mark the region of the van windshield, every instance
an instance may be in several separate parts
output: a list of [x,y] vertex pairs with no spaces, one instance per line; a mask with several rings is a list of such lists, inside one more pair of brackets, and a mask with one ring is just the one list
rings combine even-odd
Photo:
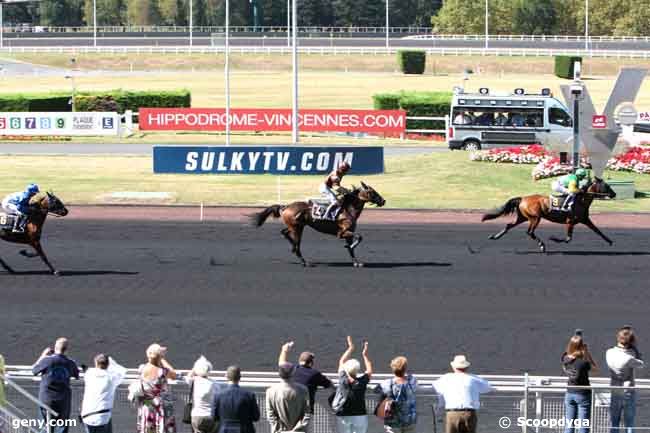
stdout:
[[510,109],[498,107],[480,107],[475,108],[469,107],[464,107],[460,108],[454,108],[452,123],[455,125],[480,126],[501,127],[543,127],[543,111],[541,108],[537,109],[515,108]]
[[564,110],[560,108],[555,107],[551,107],[548,112],[549,118],[550,123],[566,127],[570,127],[574,125],[572,125],[572,120],[569,114]]

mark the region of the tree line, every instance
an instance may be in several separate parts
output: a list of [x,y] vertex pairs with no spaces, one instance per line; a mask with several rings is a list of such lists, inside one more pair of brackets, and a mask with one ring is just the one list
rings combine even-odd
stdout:
[[[488,0],[490,34],[528,34],[579,35],[585,32],[585,0]],[[390,25],[396,27],[418,26],[423,27],[433,26],[434,32],[442,34],[483,34],[485,26],[485,0],[388,0],[390,9]],[[101,26],[142,25],[183,26],[188,24],[189,0],[97,0],[97,23]],[[299,26],[344,27],[385,26],[385,0],[298,0]],[[645,35],[650,27],[650,0],[592,0],[589,4],[589,34],[594,35]],[[4,4],[5,24],[27,23],[45,26],[76,26],[93,25],[92,0],[43,0],[39,2]],[[266,26],[285,26],[287,18],[287,0],[230,0],[231,22],[233,26],[254,26],[253,7],[257,6],[258,24]],[[225,12],[225,0],[193,0],[193,23],[197,26],[219,26],[224,24]]]
[[[188,25],[189,15],[189,0],[97,0],[97,26],[147,25],[182,26]],[[385,0],[298,0],[299,26],[338,27],[385,26]],[[25,23],[44,26],[91,26],[93,22],[93,0],[43,0],[37,3],[4,4],[4,25]],[[287,16],[287,0],[230,0],[230,23],[234,26],[254,26],[254,4],[257,8],[258,18],[257,24],[265,26],[286,26]],[[442,0],[390,0],[390,27],[431,26],[431,17],[441,8]],[[225,21],[225,0],[192,0],[193,26],[222,26]]]

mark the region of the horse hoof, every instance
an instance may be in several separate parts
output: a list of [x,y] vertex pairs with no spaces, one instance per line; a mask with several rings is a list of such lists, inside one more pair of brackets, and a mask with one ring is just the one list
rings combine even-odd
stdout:
[[491,235],[487,238],[490,240],[494,240],[496,239],[495,236],[496,235]]
[[541,247],[540,245],[540,251],[541,253],[545,253],[546,251],[546,247],[542,245]]
[[61,276],[61,272],[58,270],[56,270],[52,272],[54,276]]
[[355,267],[359,267],[357,268],[364,267],[364,264],[360,262],[354,262],[353,265]]

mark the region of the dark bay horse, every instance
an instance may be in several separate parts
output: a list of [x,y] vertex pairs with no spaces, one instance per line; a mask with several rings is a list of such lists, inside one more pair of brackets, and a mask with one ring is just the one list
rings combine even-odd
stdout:
[[517,218],[513,223],[507,224],[505,228],[489,238],[495,240],[500,238],[513,228],[528,220],[528,226],[527,233],[529,237],[537,242],[541,252],[545,252],[546,248],[542,240],[535,235],[535,231],[542,219],[557,223],[566,225],[567,235],[564,239],[553,237],[549,238],[555,242],[569,243],[572,238],[575,225],[584,224],[606,241],[610,246],[614,243],[600,231],[591,220],[589,214],[589,209],[595,197],[600,196],[610,198],[614,198],[616,194],[607,183],[597,177],[594,182],[587,185],[577,194],[574,204],[573,213],[564,213],[551,210],[549,197],[545,195],[533,195],[513,198],[509,200],[501,207],[483,215],[482,221],[491,220],[505,215],[516,214]]
[[261,212],[251,215],[251,223],[257,227],[262,226],[271,214],[275,218],[281,218],[286,227],[280,233],[289,241],[292,247],[292,251],[301,261],[304,266],[310,265],[303,257],[301,251],[301,241],[304,228],[308,226],[319,232],[334,235],[341,239],[345,240],[345,247],[348,251],[356,268],[364,265],[355,258],[354,250],[362,240],[362,236],[355,233],[357,222],[366,204],[370,203],[382,207],[386,201],[371,187],[361,182],[361,187],[348,192],[344,196],[342,200],[342,209],[335,221],[323,220],[315,220],[311,213],[311,203],[303,201],[294,202],[286,206],[274,205],[267,208]]
[[[21,250],[21,254],[29,258],[39,256],[54,275],[60,275],[59,271],[54,268],[49,261],[43,249],[41,242],[42,229],[47,217],[50,213],[54,215],[63,217],[67,215],[68,211],[60,199],[56,197],[53,193],[49,192],[41,197],[35,197],[30,204],[30,212],[28,221],[25,227],[25,231],[21,233],[14,233],[10,227],[4,229],[0,229],[0,239],[14,243],[30,245],[35,251],[35,253],[30,253],[25,250]],[[11,274],[15,272],[7,263],[0,259],[0,265]]]

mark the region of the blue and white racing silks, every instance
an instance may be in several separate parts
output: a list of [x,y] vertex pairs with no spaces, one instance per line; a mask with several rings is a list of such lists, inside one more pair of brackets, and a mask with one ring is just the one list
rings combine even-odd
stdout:
[[[9,207],[8,211],[9,210],[16,210],[19,212],[24,214],[28,212],[29,206],[29,202],[33,194],[27,191],[23,191],[10,194],[3,201],[3,207]],[[5,206],[9,204],[11,206]]]

